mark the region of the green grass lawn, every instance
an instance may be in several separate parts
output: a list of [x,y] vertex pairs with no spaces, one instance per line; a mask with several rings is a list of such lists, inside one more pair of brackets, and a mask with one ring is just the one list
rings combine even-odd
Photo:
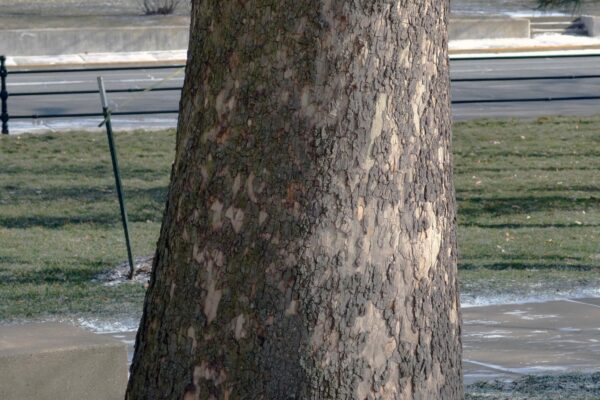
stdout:
[[[460,123],[455,126],[455,177],[459,207],[459,237],[462,292],[469,296],[540,294],[593,286],[600,284],[600,176],[600,119],[553,118],[527,122],[506,120]],[[139,285],[104,286],[91,280],[97,273],[124,262],[126,256],[105,134],[63,133],[57,134],[0,137],[0,320],[35,318],[56,315],[110,317],[140,315],[144,289]],[[131,227],[134,253],[138,256],[152,255],[157,240],[173,154],[175,135],[173,131],[121,133],[116,136]]]
[[[79,133],[2,137],[0,143],[0,320],[35,317],[47,314],[112,316],[140,313],[144,292],[140,285],[123,285],[111,288],[90,281],[101,271],[124,262],[126,254],[106,137],[101,134]],[[121,133],[116,136],[128,211],[134,254],[138,256],[153,254],[159,231],[174,148],[175,135],[173,131]]]
[[556,118],[542,118],[535,121],[480,121],[457,124],[454,129],[455,145],[455,180],[458,203],[459,243],[462,293],[474,295],[514,295],[518,296],[548,294],[558,291],[571,292],[579,288],[592,288],[600,285],[600,119]]

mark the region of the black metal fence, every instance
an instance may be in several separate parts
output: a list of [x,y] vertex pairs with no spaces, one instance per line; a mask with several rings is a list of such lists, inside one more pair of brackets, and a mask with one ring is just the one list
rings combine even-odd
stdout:
[[[136,66],[81,68],[19,70],[11,71],[7,69],[5,56],[0,56],[0,71],[1,89],[0,93],[1,105],[0,119],[2,123],[2,134],[9,134],[9,120],[32,119],[73,118],[103,117],[101,110],[91,113],[54,113],[32,114],[19,114],[13,115],[8,113],[8,103],[10,98],[21,97],[52,96],[99,94],[98,89],[88,90],[43,91],[27,92],[7,92],[7,79],[12,75],[45,74],[61,74],[77,72],[105,72],[118,71],[183,69],[185,65]],[[167,86],[161,87],[156,86],[147,88],[137,88],[115,89],[106,90],[107,93],[131,93],[181,91],[182,86]],[[178,109],[161,109],[157,110],[119,111],[111,111],[111,116],[124,116],[170,114],[178,114]]]
[[[22,114],[12,115],[8,114],[8,99],[16,97],[24,97],[98,94],[98,90],[46,91],[13,93],[7,92],[7,80],[10,75],[39,74],[60,74],[78,72],[102,72],[136,70],[152,70],[181,69],[186,65],[134,66],[60,69],[41,69],[8,71],[5,64],[6,58],[0,55],[0,70],[1,88],[0,92],[1,108],[0,120],[2,124],[2,134],[9,134],[9,120],[29,119],[72,118],[102,117],[102,112],[92,113],[54,113],[26,115]],[[545,80],[549,81],[566,80],[600,79],[600,74],[582,74],[578,75],[557,75],[522,77],[500,77],[460,78],[451,79],[453,83],[479,82],[484,83],[508,81],[524,81]],[[451,104],[476,104],[497,103],[567,101],[600,100],[600,95],[586,96],[535,97],[521,98],[470,99],[462,100],[453,100]],[[481,60],[510,60],[521,59],[599,57],[600,54],[562,54],[558,55],[542,55],[481,57]],[[178,91],[183,88],[179,87],[161,87],[117,89],[107,90],[107,93],[124,93]],[[112,111],[112,116],[122,116],[168,114],[177,114],[179,110],[173,109],[166,110],[122,111]],[[467,58],[455,57],[451,61],[478,60],[471,57]]]

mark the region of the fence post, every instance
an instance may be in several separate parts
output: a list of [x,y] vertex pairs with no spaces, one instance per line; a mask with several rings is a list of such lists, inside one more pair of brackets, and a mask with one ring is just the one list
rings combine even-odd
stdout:
[[104,118],[103,124],[105,124],[107,133],[109,147],[118,197],[125,239],[129,265],[130,269],[129,270],[128,279],[133,279],[135,265],[133,259],[129,234],[128,221],[120,173],[116,150],[114,142],[111,119],[110,111],[102,76],[97,78]]
[[9,134],[8,123],[9,117],[7,109],[7,104],[8,94],[6,86],[6,78],[8,74],[5,64],[6,59],[4,55],[0,55],[0,75],[1,87],[0,91],[1,109],[0,119],[2,123],[2,134]]

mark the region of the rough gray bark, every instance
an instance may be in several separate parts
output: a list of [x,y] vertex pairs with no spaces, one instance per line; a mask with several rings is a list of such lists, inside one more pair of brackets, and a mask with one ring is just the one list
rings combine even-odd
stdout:
[[182,99],[175,160],[166,212],[140,329],[127,394],[127,399],[462,399],[460,321],[456,265],[455,208],[452,180],[451,131],[447,45],[448,1],[433,0],[375,1],[320,0],[199,0],[193,2],[190,56]]

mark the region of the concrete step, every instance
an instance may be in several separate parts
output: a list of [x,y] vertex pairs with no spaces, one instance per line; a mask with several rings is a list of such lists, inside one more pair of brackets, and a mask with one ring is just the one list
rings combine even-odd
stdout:
[[544,23],[533,23],[530,25],[532,29],[582,29],[586,26],[581,22],[546,22]]
[[553,17],[535,17],[531,18],[531,24],[536,23],[555,22],[571,22],[576,21],[580,19],[579,17],[563,16],[555,16]]
[[580,27],[576,27],[574,28],[570,27],[566,28],[533,28],[532,26],[531,31],[534,32],[547,32],[560,33],[571,32],[575,32],[579,31],[585,33],[585,29]]
[[546,34],[558,34],[576,36],[587,36],[587,31],[584,29],[537,29],[531,28],[531,36],[534,37]]
[[18,325],[0,326],[0,400],[123,400],[127,381],[127,354],[126,345],[120,341],[104,336],[97,335],[69,325],[49,323],[35,323]]
[[557,34],[562,34],[578,36],[587,36],[587,31],[585,26],[579,17],[575,18],[571,17],[544,17],[542,18],[533,18],[531,21],[531,36],[534,37],[544,34],[552,33]]

